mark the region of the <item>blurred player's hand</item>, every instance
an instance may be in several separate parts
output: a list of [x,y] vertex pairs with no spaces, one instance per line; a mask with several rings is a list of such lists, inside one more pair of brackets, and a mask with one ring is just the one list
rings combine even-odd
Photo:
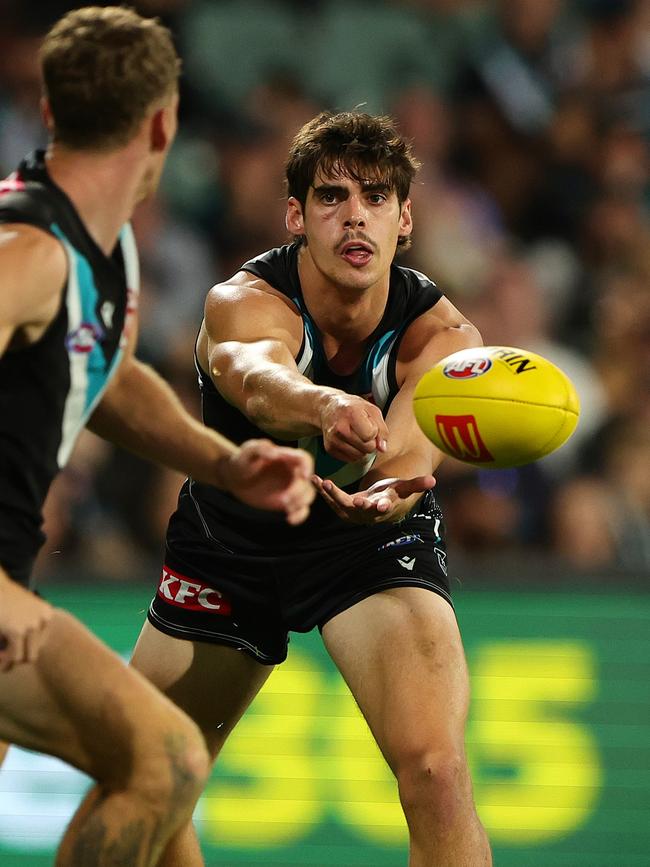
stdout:
[[309,454],[299,449],[278,446],[267,440],[250,440],[242,444],[238,451],[223,461],[224,487],[249,506],[262,509],[284,511],[288,523],[295,525],[303,522],[308,515],[310,505],[316,496],[311,480],[313,472],[313,460]]
[[354,462],[375,451],[384,452],[387,447],[388,430],[380,408],[360,397],[341,392],[329,396],[323,404],[320,414],[324,448],[333,457],[346,462]]
[[0,671],[7,671],[16,665],[35,661],[47,636],[47,627],[54,611],[50,605],[20,585],[4,576],[0,576]]
[[365,490],[354,494],[348,494],[329,480],[324,480],[317,476],[312,479],[319,493],[337,515],[344,520],[356,524],[372,524],[382,522],[397,521],[404,517],[411,505],[406,501],[414,494],[422,493],[435,486],[435,479],[431,474],[408,479],[391,478],[379,480]]

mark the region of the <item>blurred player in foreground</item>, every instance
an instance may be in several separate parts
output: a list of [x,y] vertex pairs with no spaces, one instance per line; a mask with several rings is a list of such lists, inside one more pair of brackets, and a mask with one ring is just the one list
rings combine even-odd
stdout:
[[[315,455],[319,498],[305,524],[287,529],[272,515],[257,511],[191,478],[185,483],[167,533],[167,553],[162,578],[134,654],[133,665],[189,713],[202,729],[213,758],[275,666],[286,658],[289,631],[320,629],[327,649],[348,684],[394,774],[410,832],[410,867],[484,867],[492,862],[488,842],[475,810],[463,740],[469,695],[467,667],[449,592],[442,517],[431,490],[441,455],[418,428],[412,412],[412,393],[420,377],[439,359],[456,350],[481,344],[477,331],[423,274],[392,264],[398,247],[407,245],[412,228],[409,189],[418,164],[388,119],[357,113],[322,114],[306,125],[293,142],[287,164],[288,199],[286,225],[297,241],[248,261],[234,277],[210,290],[196,351],[205,422],[237,441],[262,434],[304,446]],[[190,823],[170,843],[160,865],[193,867],[202,863],[197,839]]]
[[138,201],[154,192],[176,130],[178,61],[168,30],[124,8],[85,8],[68,13],[45,37],[41,56],[45,86],[44,115],[53,140],[46,154],[32,154],[0,188],[0,597],[0,739],[60,757],[98,781],[75,816],[62,842],[56,864],[95,867],[154,865],[170,835],[188,819],[210,769],[205,744],[198,727],[64,611],[54,609],[28,589],[31,565],[43,541],[41,508],[54,474],[64,465],[83,425],[140,455],[182,471],[243,498],[250,507],[277,509],[291,525],[305,519],[313,493],[310,456],[263,441],[236,446],[190,417],[159,375],[134,359],[138,278],[136,249],[128,221]]

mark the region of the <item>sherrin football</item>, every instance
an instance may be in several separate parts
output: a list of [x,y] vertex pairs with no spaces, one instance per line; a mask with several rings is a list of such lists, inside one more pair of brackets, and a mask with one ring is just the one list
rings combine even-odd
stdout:
[[414,394],[413,407],[418,424],[426,435],[441,451],[466,463],[485,468],[504,468],[524,465],[546,456],[564,444],[576,428],[580,410],[579,399],[572,382],[558,367],[540,355],[523,349],[501,346],[489,346],[461,350],[442,359],[420,379]]

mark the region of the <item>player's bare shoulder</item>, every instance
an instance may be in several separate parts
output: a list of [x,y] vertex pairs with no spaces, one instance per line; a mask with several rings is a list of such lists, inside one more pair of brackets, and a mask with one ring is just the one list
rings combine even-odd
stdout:
[[28,344],[37,341],[55,316],[60,306],[62,291],[67,277],[68,265],[66,254],[60,242],[46,231],[27,224],[3,224],[0,228],[0,266],[3,276],[3,291],[0,296],[0,352],[13,342]]
[[264,339],[280,339],[290,344],[297,343],[296,352],[302,339],[302,321],[300,313],[292,300],[260,278],[247,272],[240,271],[227,280],[212,287],[206,298],[204,322],[200,334],[207,334],[212,341],[240,341],[251,342]]
[[401,341],[397,362],[397,371],[398,379],[403,381],[407,377],[421,375],[443,357],[457,350],[482,345],[480,331],[444,296],[439,299],[435,305],[415,319],[408,327]]

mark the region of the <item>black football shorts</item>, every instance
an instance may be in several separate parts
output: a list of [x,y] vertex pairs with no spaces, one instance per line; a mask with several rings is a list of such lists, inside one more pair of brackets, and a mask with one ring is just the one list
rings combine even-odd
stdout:
[[423,587],[445,598],[451,605],[442,515],[432,492],[425,493],[409,517],[400,522],[354,527],[336,542],[319,539],[300,540],[295,549],[268,552],[243,532],[219,527],[218,537],[206,527],[200,513],[190,507],[180,508],[171,518],[166,541],[166,558],[157,592],[148,611],[149,621],[162,632],[179,638],[223,644],[248,652],[261,663],[276,664],[286,659],[290,631],[307,632],[317,626],[321,628],[332,617],[367,597],[387,589],[405,586]]

